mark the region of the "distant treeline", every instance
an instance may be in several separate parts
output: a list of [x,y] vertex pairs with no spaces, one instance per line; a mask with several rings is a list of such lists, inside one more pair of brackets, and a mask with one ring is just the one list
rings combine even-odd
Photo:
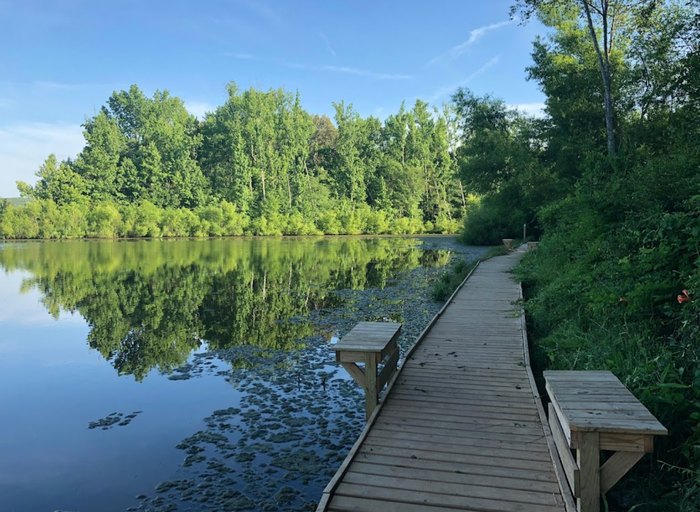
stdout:
[[99,113],[84,124],[85,147],[75,159],[60,162],[51,154],[37,172],[38,182],[33,186],[18,182],[21,195],[35,200],[21,208],[6,203],[0,206],[0,238],[52,238],[142,236],[206,236],[252,234],[389,233],[456,232],[467,210],[469,197],[458,175],[456,149],[459,144],[458,122],[449,106],[440,112],[421,100],[382,121],[374,117],[363,118],[346,103],[335,104],[335,123],[325,116],[313,116],[302,108],[299,96],[281,90],[259,91],[252,88],[242,92],[233,83],[228,85],[228,100],[200,121],[187,111],[181,99],[159,90],[149,99],[137,86],[113,93]]

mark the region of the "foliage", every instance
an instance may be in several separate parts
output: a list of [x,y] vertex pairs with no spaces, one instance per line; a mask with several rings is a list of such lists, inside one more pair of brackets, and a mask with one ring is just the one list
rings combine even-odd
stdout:
[[460,260],[450,269],[442,274],[437,282],[433,286],[431,293],[433,300],[441,302],[447,300],[450,296],[458,287],[475,267],[477,263]]
[[498,244],[502,238],[515,238],[521,235],[523,224],[527,224],[529,233],[536,235],[540,232],[536,211],[545,198],[550,199],[559,195],[562,189],[561,180],[544,160],[546,146],[541,142],[545,129],[544,121],[524,116],[516,110],[508,109],[503,102],[487,96],[477,97],[468,90],[459,89],[453,99],[460,123],[462,142],[456,153],[460,176],[468,189],[481,194],[481,199],[466,206],[465,226],[462,237],[465,242],[475,244]]
[[[135,85],[124,91],[115,91],[101,110],[84,124],[85,147],[75,160],[59,161],[51,154],[37,172],[37,185],[17,183],[22,195],[36,201],[36,206],[0,211],[0,236],[7,238],[150,237],[260,235],[456,232],[466,209],[464,188],[457,176],[450,111],[438,112],[419,100],[410,112],[403,107],[383,123],[374,117],[362,118],[348,103],[335,104],[335,124],[326,116],[312,116],[302,108],[300,98],[283,90],[240,90],[231,82],[227,100],[200,122],[187,112],[182,101],[165,91],[156,91],[150,99]],[[31,215],[51,204],[47,223],[66,211],[83,216],[80,222],[53,230],[36,225]]]
[[[526,306],[533,342],[544,354],[544,364],[556,369],[608,369],[615,373],[669,429],[669,438],[659,440],[654,456],[608,494],[612,509],[692,511],[700,509],[700,293],[700,155],[699,149],[700,77],[698,65],[700,20],[697,3],[660,2],[640,15],[644,2],[597,2],[628,11],[617,27],[620,38],[609,53],[610,97],[614,99],[616,150],[612,155],[606,133],[605,95],[596,51],[581,16],[582,4],[550,0],[524,3],[534,7],[540,19],[554,29],[548,40],[535,41],[530,76],[538,81],[546,95],[547,116],[531,134],[529,149],[520,154],[508,144],[513,128],[502,128],[504,117],[496,102],[486,98],[474,107],[494,113],[487,133],[467,132],[477,142],[494,148],[487,166],[470,171],[484,185],[482,201],[467,218],[465,236],[471,240],[490,240],[505,232],[509,215],[526,217],[533,211],[542,238],[537,250],[526,255],[518,271],[529,295]],[[469,171],[472,165],[467,154],[461,167]],[[549,9],[555,3],[572,9]],[[535,194],[533,183],[545,184]]]

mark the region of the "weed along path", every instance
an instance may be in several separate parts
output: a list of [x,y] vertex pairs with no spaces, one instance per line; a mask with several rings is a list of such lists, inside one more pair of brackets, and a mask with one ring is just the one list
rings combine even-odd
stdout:
[[510,273],[521,253],[516,252],[481,263],[409,354],[403,367],[387,392],[387,396],[373,414],[355,446],[325,490],[317,511],[363,510],[388,512],[395,511],[475,510],[553,512],[567,509],[550,451],[551,438],[530,369],[524,324],[519,303],[522,292]]

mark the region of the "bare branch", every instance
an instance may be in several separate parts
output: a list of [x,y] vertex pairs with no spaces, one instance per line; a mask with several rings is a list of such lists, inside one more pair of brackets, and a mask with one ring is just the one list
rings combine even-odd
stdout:
[[591,0],[582,0],[582,2],[588,5],[588,8],[596,13],[601,16],[603,15],[602,10]]

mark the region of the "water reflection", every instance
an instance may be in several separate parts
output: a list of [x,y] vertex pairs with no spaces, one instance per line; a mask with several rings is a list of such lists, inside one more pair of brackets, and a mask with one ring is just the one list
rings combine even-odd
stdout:
[[[89,325],[88,344],[108,360],[120,375],[132,375],[140,381],[154,368],[165,373],[182,366],[193,351],[205,342],[213,351],[251,345],[265,351],[297,349],[314,332],[309,313],[339,307],[343,299],[334,290],[347,289],[384,288],[398,273],[421,266],[444,266],[451,255],[447,250],[420,250],[417,240],[397,238],[365,239],[338,238],[334,239],[276,240],[231,240],[124,242],[72,242],[11,244],[0,246],[0,267],[7,271],[24,270],[32,274],[21,283],[24,291],[35,288],[41,292],[43,305],[56,319],[62,311],[79,313]],[[238,360],[236,366],[246,366],[247,362]]]

